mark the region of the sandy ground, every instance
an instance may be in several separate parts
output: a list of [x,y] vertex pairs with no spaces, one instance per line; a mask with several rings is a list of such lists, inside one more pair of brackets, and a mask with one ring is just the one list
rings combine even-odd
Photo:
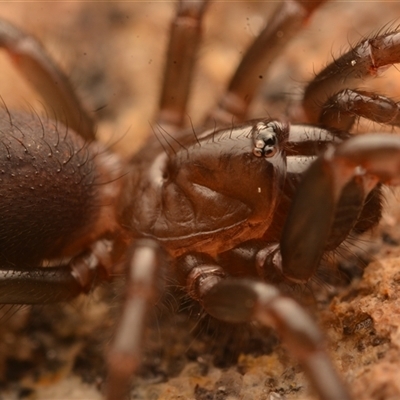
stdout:
[[[31,3],[0,3],[0,15],[37,36],[70,77],[84,103],[98,121],[98,136],[123,156],[131,154],[139,148],[149,130],[156,110],[169,23],[174,7],[172,2],[35,2]],[[227,399],[302,399],[315,398],[300,368],[279,344],[274,334],[255,329],[244,330],[223,326],[210,326],[208,334],[183,312],[174,315],[165,311],[158,313],[148,330],[144,363],[139,377],[134,380],[133,399]],[[91,296],[79,298],[71,304],[19,309],[4,307],[0,327],[0,399],[99,399],[105,372],[104,355],[111,336],[120,284],[97,289]],[[373,250],[375,262],[368,266],[362,279],[345,288],[326,290],[310,308],[326,334],[328,349],[356,399],[390,400],[400,398],[399,373],[400,346],[399,281],[400,241],[398,203],[396,195],[389,194],[388,209],[379,230],[365,247]],[[395,2],[331,2],[317,12],[304,30],[271,69],[252,116],[275,115],[285,109],[288,99],[300,99],[303,86],[323,66],[352,43],[388,24],[395,25],[400,17],[400,6]],[[201,49],[188,115],[195,124],[216,101],[245,48],[271,13],[274,4],[267,2],[216,2],[210,8],[205,20],[204,43]],[[0,94],[9,108],[41,107],[40,99],[15,72],[4,56],[0,55],[1,71]],[[399,98],[399,73],[394,67],[375,82],[383,93]],[[367,130],[376,130],[382,127],[367,125]]]

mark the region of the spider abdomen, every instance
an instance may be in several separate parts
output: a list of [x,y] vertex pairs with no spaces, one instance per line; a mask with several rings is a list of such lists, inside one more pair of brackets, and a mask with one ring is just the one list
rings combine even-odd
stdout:
[[87,225],[97,212],[95,183],[98,178],[94,161],[94,152],[90,145],[85,144],[82,138],[61,124],[50,121],[42,121],[37,115],[16,114],[10,115],[3,109],[0,114],[1,145],[3,149],[0,160],[0,261],[16,264],[36,263],[42,259],[57,255],[72,239],[81,228]]

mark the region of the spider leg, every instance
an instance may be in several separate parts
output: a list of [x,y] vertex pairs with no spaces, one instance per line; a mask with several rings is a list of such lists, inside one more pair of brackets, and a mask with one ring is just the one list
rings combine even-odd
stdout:
[[304,25],[315,9],[316,9],[327,0],[320,0],[313,2],[309,2],[301,0],[294,1],[288,0],[281,3],[267,23],[265,27],[246,52],[228,86],[227,90],[216,109],[212,110],[206,119],[206,124],[212,126],[216,123],[226,125],[236,122],[245,121],[249,106],[252,101],[255,94],[263,82],[263,77],[270,66],[281,53],[285,47]]
[[44,267],[33,267],[25,266],[21,268],[5,265],[0,267],[0,304],[42,304],[67,301],[78,296],[80,293],[88,293],[95,285],[98,280],[107,279],[108,275],[105,268],[109,263],[109,247],[106,241],[98,241],[93,245],[91,250],[73,258],[69,263],[63,265]]
[[[315,123],[320,121],[322,110],[327,110],[322,106],[328,101],[332,104],[336,100],[327,100],[345,89],[350,89],[355,87],[359,82],[368,77],[374,77],[390,66],[400,61],[400,32],[391,32],[372,38],[363,40],[351,50],[340,57],[321,71],[307,87],[304,94],[303,102],[303,106],[310,123]],[[361,108],[367,113],[369,101],[367,100]]]
[[[315,273],[325,249],[333,249],[352,228],[363,230],[362,224],[357,225],[363,205],[362,199],[371,196],[379,182],[391,185],[398,185],[400,173],[400,137],[389,135],[368,134],[361,137],[354,137],[326,151],[324,155],[315,161],[306,172],[294,199],[283,229],[280,245],[280,260],[277,254],[272,261],[278,269],[281,268],[284,277],[295,282],[307,282]],[[348,208],[345,214],[351,214],[346,220],[335,221],[339,208],[346,207],[347,203],[354,208]],[[346,195],[349,187],[354,181],[360,193],[353,186],[353,200],[347,202]]]
[[94,123],[85,110],[75,93],[68,79],[65,75],[55,64],[38,41],[23,32],[13,25],[3,20],[0,20],[0,47],[4,48],[10,56],[15,66],[44,99],[49,110],[54,113],[55,119],[60,121],[77,132],[83,137],[88,140],[92,140],[95,138],[94,129]]
[[399,126],[400,124],[400,105],[387,97],[378,95],[372,92],[357,90],[346,89],[329,98],[322,108],[319,121],[323,126],[347,131],[351,129],[358,117],[366,118],[375,122]]
[[233,323],[256,321],[264,325],[273,327],[279,334],[293,356],[298,358],[322,400],[341,400],[350,399],[349,395],[325,351],[322,336],[314,322],[301,306],[292,299],[282,296],[277,288],[268,284],[247,279],[240,279],[228,278],[223,268],[219,266],[208,257],[202,254],[189,254],[182,257],[178,262],[178,271],[182,277],[186,276],[186,285],[190,296],[201,304],[207,313],[220,320]]
[[74,278],[73,272],[69,266],[47,267],[34,267],[27,269],[22,269],[4,266],[0,268],[0,304],[44,304],[70,300],[75,297],[84,292],[78,281]]
[[[278,7],[264,29],[247,51],[235,73],[218,107],[205,118],[205,125],[213,126],[217,123],[223,125],[245,120],[249,106],[256,92],[263,81],[259,76],[264,76],[265,72],[276,58],[309,18],[313,11],[327,0],[319,0],[315,2],[309,2],[301,0],[285,0]],[[201,25],[203,16],[210,0],[195,2],[180,0],[176,16],[172,23],[169,46],[167,53],[167,62],[164,73],[162,92],[160,96],[158,122],[164,129],[175,132],[184,126],[191,79],[198,47],[201,36]]]
[[165,279],[162,268],[166,263],[165,256],[159,245],[155,241],[145,239],[136,242],[127,258],[127,268],[126,297],[113,342],[108,354],[108,380],[106,390],[106,400],[120,400],[128,397],[132,376],[140,364],[144,330],[149,310],[154,306],[158,294],[163,290]]
[[157,118],[158,124],[162,125],[164,129],[175,132],[183,127],[186,114],[186,109],[194,65],[201,36],[201,28],[202,18],[209,1],[207,0],[192,2],[194,1],[180,0],[177,13],[171,25],[170,39],[167,54],[167,61],[164,73],[162,90],[159,102],[159,114]]

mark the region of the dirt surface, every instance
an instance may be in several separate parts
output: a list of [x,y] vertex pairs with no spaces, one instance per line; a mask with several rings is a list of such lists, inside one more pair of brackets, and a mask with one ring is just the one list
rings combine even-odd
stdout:
[[[157,105],[170,18],[175,4],[162,2],[35,2],[31,3],[0,3],[0,16],[14,22],[40,39],[49,52],[68,74],[88,109],[98,120],[98,137],[125,157],[138,149],[150,131]],[[301,369],[280,344],[274,334],[255,326],[248,329],[212,324],[198,324],[197,311],[173,313],[162,307],[148,329],[144,362],[139,375],[133,382],[132,399],[164,399],[227,400],[240,399],[283,400],[315,398]],[[104,355],[111,337],[122,282],[98,289],[92,294],[69,304],[44,307],[3,308],[0,329],[0,399],[99,399],[106,369]],[[360,244],[375,260],[366,268],[364,276],[346,288],[319,290],[316,302],[309,306],[326,335],[329,352],[356,399],[369,400],[400,399],[399,371],[400,347],[400,271],[400,241],[398,195],[389,192],[385,215],[377,232]],[[307,81],[336,55],[363,37],[388,25],[395,26],[400,17],[400,6],[395,2],[331,2],[319,10],[263,79],[266,83],[254,108],[252,116],[281,115],[299,98]],[[244,50],[272,11],[273,4],[268,2],[216,2],[210,8],[205,20],[204,43],[200,52],[188,115],[195,125],[216,101]],[[0,94],[9,108],[42,107],[40,99],[18,75],[2,53],[0,57]],[[383,93],[399,99],[399,72],[393,67],[373,83]],[[383,127],[366,123],[359,126],[374,132]],[[168,299],[175,309],[178,301]]]

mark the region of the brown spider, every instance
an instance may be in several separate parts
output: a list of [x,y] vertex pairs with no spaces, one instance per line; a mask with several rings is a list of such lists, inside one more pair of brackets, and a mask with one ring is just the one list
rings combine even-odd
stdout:
[[[23,264],[27,262],[25,254],[21,254],[20,251],[11,251],[7,253],[6,254],[8,259],[12,259],[13,263],[19,262],[17,263]],[[13,290],[9,289],[10,286],[6,289],[7,292],[5,296],[9,296],[8,299],[10,299],[4,302],[10,302],[15,300],[16,303],[21,302],[25,302],[24,297],[24,293],[16,293],[14,289]],[[111,391],[110,398],[113,398],[114,395],[117,399],[120,396],[116,393],[118,385],[115,382],[118,380],[115,378],[110,381],[115,383],[110,386],[111,387]],[[64,296],[58,291],[53,291],[55,297],[60,296],[62,297],[60,298],[65,298],[71,295],[71,288],[72,286],[65,288],[67,289]],[[325,387],[320,388],[320,392],[321,396],[325,396],[322,398],[330,398],[329,395],[335,392],[331,391]],[[44,287],[42,282],[38,287],[39,287],[39,291],[41,295],[44,293]],[[45,256],[48,258],[52,257],[58,254],[49,253],[45,253]],[[46,296],[52,296],[52,289],[48,290],[46,288]],[[165,135],[162,139],[163,141],[164,139],[166,143],[169,147],[171,144],[166,137]],[[343,398],[343,394],[339,394],[341,393],[340,390],[338,395],[336,392],[336,398]],[[269,137],[261,139],[269,145],[268,139],[272,139]],[[175,251],[174,249],[175,254],[180,254],[182,253],[180,249],[179,248]],[[17,277],[17,283],[21,284],[21,280],[19,274]],[[196,293],[194,288],[193,296],[195,297],[199,295],[199,293]],[[180,137],[180,141],[181,141],[179,145],[185,144],[185,142]],[[30,279],[31,278],[33,274],[30,272],[28,274]],[[302,211],[304,208],[299,199],[300,204]],[[217,296],[221,295],[222,291],[217,292]],[[296,218],[296,215],[300,215],[296,212],[296,213],[293,212],[295,216],[293,217]],[[44,254],[40,254],[36,257],[40,258]],[[119,379],[122,375],[119,373],[117,377]],[[28,146],[28,142],[24,142],[24,145]],[[174,148],[174,151],[178,151],[179,148]],[[297,219],[296,221],[295,219],[296,223],[291,224],[297,226]],[[11,283],[10,279],[7,284],[9,285],[12,284]],[[32,300],[28,302],[36,302],[33,298]],[[353,143],[357,144],[357,140],[354,140]],[[233,134],[233,132],[229,131],[229,135]],[[215,132],[213,137],[217,137],[216,133]],[[201,140],[201,135],[197,138]],[[319,169],[316,169],[316,173],[318,173]],[[202,247],[207,248],[207,244]],[[11,276],[15,276],[17,274],[11,274]],[[83,280],[84,276],[81,275],[80,276]],[[231,317],[236,318],[236,314]],[[343,151],[344,153],[346,149],[345,146]],[[263,128],[261,128],[260,131],[262,133]],[[213,251],[208,248],[208,250],[212,252]],[[50,299],[46,298],[46,302]],[[326,385],[326,381],[322,385]],[[11,117],[11,120],[13,120],[13,117]],[[168,128],[169,132],[171,128]],[[391,139],[387,139],[390,141],[391,143]],[[203,148],[206,147],[203,144]],[[97,156],[97,159],[99,159],[99,156]],[[364,230],[360,228],[359,230]],[[52,280],[50,282],[54,283]],[[213,300],[212,302],[214,304],[215,304]],[[219,313],[217,315],[220,317]],[[83,160],[85,161],[85,157]],[[318,255],[315,257],[319,257]],[[342,396],[342,397],[338,397],[338,396]],[[287,237],[286,235],[283,236]],[[67,122],[70,123],[70,121]],[[39,128],[41,128],[40,125]],[[166,179],[166,177],[163,178]],[[262,188],[262,186],[259,187]],[[25,289],[22,290],[25,291]],[[35,297],[35,295],[32,296]],[[17,118],[19,117],[14,117]],[[336,116],[335,119],[336,121]],[[395,143],[396,145],[396,140]],[[78,146],[80,149],[79,145]],[[36,250],[36,245],[35,248]],[[79,276],[79,271],[78,274]]]

